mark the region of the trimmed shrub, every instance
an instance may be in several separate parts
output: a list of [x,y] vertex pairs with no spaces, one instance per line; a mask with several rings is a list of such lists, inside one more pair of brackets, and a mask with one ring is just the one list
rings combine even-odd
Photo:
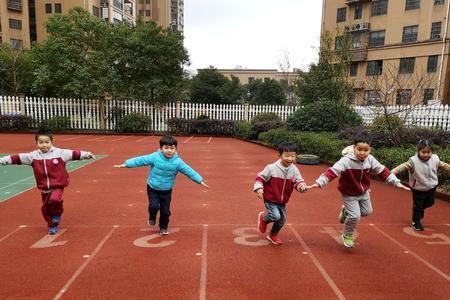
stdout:
[[357,126],[362,124],[362,118],[351,108],[339,102],[323,101],[318,101],[313,103],[309,104],[298,110],[291,115],[286,122],[288,129],[299,131],[326,132],[335,132],[340,128],[352,126]]
[[259,136],[259,140],[263,141],[268,144],[274,147],[278,147],[279,144],[283,142],[291,142],[296,143],[296,133],[288,130],[284,128],[280,128],[278,129],[273,129],[266,132],[261,133]]
[[32,117],[28,116],[20,115],[0,115],[0,129],[13,130],[24,130],[32,128],[33,126],[34,121],[33,121]]
[[240,138],[245,139],[250,139],[251,133],[251,126],[249,122],[238,122],[236,123],[235,123],[233,135]]
[[150,132],[152,127],[152,121],[150,117],[142,114],[140,113],[131,113],[131,114],[124,116],[124,117],[121,124],[120,131],[126,132],[129,133]]
[[399,116],[395,115],[388,115],[387,117],[385,116],[379,116],[375,117],[370,127],[370,131],[376,133],[380,133],[389,132],[390,130],[396,132],[403,128],[404,128],[404,121]]
[[254,123],[271,121],[275,121],[282,122],[281,118],[275,113],[271,112],[267,112],[265,113],[261,113],[256,115],[251,121],[252,125]]
[[192,119],[173,118],[167,121],[170,133],[181,134],[193,134],[216,135],[233,135],[236,121],[222,120],[206,119],[202,120]]
[[207,115],[200,115],[195,119],[200,120],[204,120],[209,119],[211,118]]
[[41,129],[53,131],[64,131],[71,130],[71,122],[70,117],[60,116],[56,116],[49,119],[42,121],[39,127]]
[[251,125],[251,132],[250,139],[257,139],[260,133],[270,131],[268,130],[284,127],[284,126],[283,122],[277,120],[275,121],[271,120],[273,121],[263,121],[253,122]]

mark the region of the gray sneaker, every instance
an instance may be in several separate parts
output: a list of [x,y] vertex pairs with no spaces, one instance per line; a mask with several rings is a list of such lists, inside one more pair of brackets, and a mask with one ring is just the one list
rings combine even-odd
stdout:
[[160,229],[160,234],[163,235],[168,235],[169,233],[167,229]]
[[155,226],[156,224],[156,220],[149,219],[148,222],[148,226]]
[[345,208],[345,207],[346,206],[342,205],[339,215],[339,221],[341,224],[345,223],[345,222],[347,215]]

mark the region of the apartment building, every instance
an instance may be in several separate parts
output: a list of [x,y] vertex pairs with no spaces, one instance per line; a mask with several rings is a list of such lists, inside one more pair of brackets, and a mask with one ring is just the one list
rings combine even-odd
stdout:
[[15,48],[30,48],[33,42],[41,42],[45,39],[47,34],[44,25],[48,18],[56,14],[65,14],[71,9],[75,7],[81,7],[88,11],[93,15],[98,17],[110,23],[127,22],[135,25],[138,15],[144,18],[144,21],[154,20],[158,25],[175,30],[183,31],[183,0],[0,0],[0,43],[8,43]]
[[145,21],[145,22],[152,21],[156,22],[158,25],[164,28],[170,28],[178,31],[183,32],[184,28],[184,0],[137,0],[137,15]]
[[394,86],[383,94],[393,93],[389,104],[407,104],[426,103],[430,100],[438,100],[446,104],[450,104],[450,81],[449,46],[450,42],[448,29],[450,25],[448,21],[450,5],[449,0],[323,0],[322,33],[326,31],[332,32],[335,39],[335,47],[339,47],[344,31],[351,35],[351,47],[352,61],[349,71],[349,75],[354,85],[355,102],[373,104],[381,101],[377,87],[384,87],[376,84],[381,76],[392,83],[383,86]]
[[298,70],[294,68],[294,72],[280,72],[276,69],[217,69],[217,71],[225,76],[230,79],[232,76],[238,78],[241,84],[246,84],[250,83],[255,80],[265,81],[270,79],[274,79],[279,81],[284,80],[291,82],[293,80],[297,79],[298,75]]

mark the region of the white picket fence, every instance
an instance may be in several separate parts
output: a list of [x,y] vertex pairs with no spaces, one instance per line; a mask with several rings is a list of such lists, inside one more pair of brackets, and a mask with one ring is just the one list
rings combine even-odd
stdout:
[[[201,115],[207,115],[212,119],[241,121],[250,120],[256,115],[265,112],[273,112],[280,116],[282,120],[286,120],[293,112],[301,108],[293,106],[221,104],[171,103],[160,105],[151,105],[144,102],[111,100],[104,102],[94,99],[68,99],[0,96],[0,115],[21,114],[30,116],[38,122],[57,116],[70,117],[72,129],[89,130],[96,130],[100,129],[115,130],[115,120],[112,116],[115,109],[120,108],[126,114],[139,112],[150,117],[153,123],[152,130],[157,131],[167,131],[167,120],[176,117],[188,119],[196,118]],[[450,108],[446,106],[417,106],[412,108],[408,106],[391,106],[387,108],[389,113],[396,114],[405,119],[406,123],[426,127],[437,127],[450,131]],[[377,115],[382,115],[383,107],[354,106],[355,111],[362,117],[365,124],[370,124]]]

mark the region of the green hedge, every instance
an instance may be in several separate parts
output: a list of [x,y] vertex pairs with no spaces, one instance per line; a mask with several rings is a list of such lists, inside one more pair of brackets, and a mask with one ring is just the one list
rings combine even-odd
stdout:
[[71,122],[70,117],[58,116],[57,116],[46,120],[42,121],[39,127],[41,129],[53,131],[66,131],[72,129],[71,126]]

